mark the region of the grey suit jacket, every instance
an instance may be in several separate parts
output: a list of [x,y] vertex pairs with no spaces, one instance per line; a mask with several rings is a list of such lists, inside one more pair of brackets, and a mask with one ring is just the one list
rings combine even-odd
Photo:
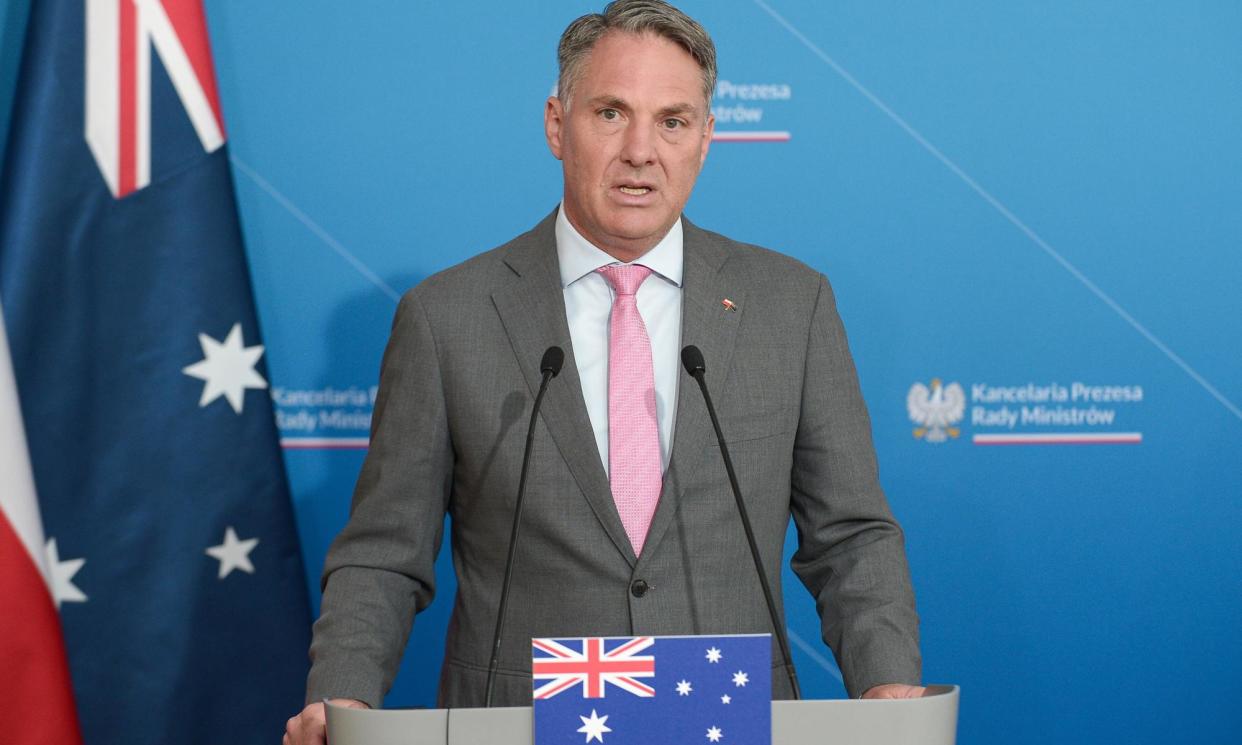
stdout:
[[[393,680],[416,612],[433,601],[434,564],[448,512],[458,588],[448,632],[440,688],[441,706],[481,706],[527,424],[545,348],[558,344],[568,353],[562,373],[549,386],[538,422],[496,694],[501,705],[530,704],[530,638],[536,637],[770,632],[771,626],[703,400],[688,374],[681,378],[671,459],[642,557],[635,557],[618,516],[584,405],[566,318],[556,256],[553,214],[525,235],[426,280],[402,298],[384,358],[369,451],[354,496],[351,518],[327,554],[321,615],[315,625],[307,700],[344,696],[378,706]],[[792,566],[817,602],[824,640],[833,648],[851,696],[881,682],[919,682],[918,627],[901,534],[878,483],[869,422],[831,291],[824,277],[791,258],[713,234],[685,222],[682,344],[698,345],[773,591],[780,597],[783,544],[791,514],[800,540]],[[774,696],[789,696],[784,670],[773,669]],[[638,579],[651,588],[640,596],[630,590]]]

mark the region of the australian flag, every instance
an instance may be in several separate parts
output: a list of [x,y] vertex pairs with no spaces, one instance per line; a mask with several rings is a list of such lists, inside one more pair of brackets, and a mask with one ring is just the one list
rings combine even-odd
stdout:
[[771,643],[769,634],[767,635],[534,639],[532,660],[535,745],[601,743],[605,745],[647,745],[676,744],[769,745],[771,738]]
[[[223,123],[201,0],[33,0],[0,185],[0,292],[43,524],[52,595],[59,609],[83,740],[89,745],[164,743],[275,743],[287,718],[302,708],[310,618],[304,574],[267,388],[268,379],[233,194]],[[23,681],[0,675],[0,696]]]

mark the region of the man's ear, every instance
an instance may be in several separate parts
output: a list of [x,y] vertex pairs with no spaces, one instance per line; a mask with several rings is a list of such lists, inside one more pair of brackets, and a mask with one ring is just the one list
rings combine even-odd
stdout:
[[562,157],[562,142],[561,138],[563,130],[565,113],[562,101],[557,96],[550,96],[547,101],[545,109],[545,136],[549,147],[552,153],[559,161]]
[[708,152],[714,134],[715,116],[709,113],[700,148],[700,168],[702,167]]

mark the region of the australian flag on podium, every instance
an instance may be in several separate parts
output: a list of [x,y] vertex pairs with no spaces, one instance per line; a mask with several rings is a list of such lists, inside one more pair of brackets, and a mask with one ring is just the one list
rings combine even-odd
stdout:
[[[268,376],[242,243],[203,8],[200,0],[33,0],[0,185],[0,293],[44,532],[50,590],[59,611],[83,741],[88,745],[176,743],[274,743],[303,702],[310,617],[303,566],[267,387]],[[24,681],[0,675],[0,703]],[[23,715],[0,707],[0,722]]]
[[713,745],[769,745],[771,740],[771,639],[765,635],[547,639],[532,639],[532,661],[535,745],[586,745],[595,741],[604,745]]

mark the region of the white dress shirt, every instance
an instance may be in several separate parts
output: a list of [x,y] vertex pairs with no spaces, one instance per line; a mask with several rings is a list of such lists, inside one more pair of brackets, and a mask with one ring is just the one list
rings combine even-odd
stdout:
[[[605,472],[609,471],[608,362],[610,318],[614,292],[606,279],[595,271],[601,267],[622,263],[589,242],[567,220],[563,207],[558,212],[555,231],[562,287],[575,364],[579,373],[585,403]],[[637,305],[652,345],[653,365],[662,465],[667,470],[670,457],[678,392],[683,270],[683,232],[680,217],[664,238],[653,248],[634,262],[653,270],[637,292]]]

